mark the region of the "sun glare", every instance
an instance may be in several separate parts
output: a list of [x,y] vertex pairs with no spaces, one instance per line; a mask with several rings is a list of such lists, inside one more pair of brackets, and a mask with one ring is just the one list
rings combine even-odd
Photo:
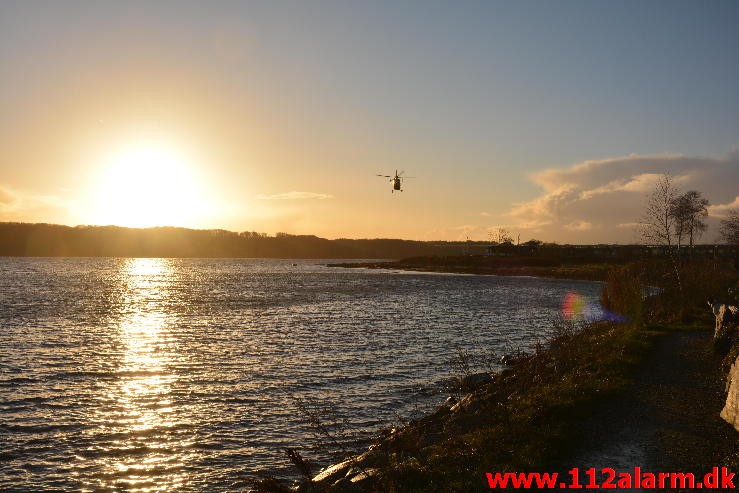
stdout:
[[168,226],[196,226],[203,213],[203,199],[191,163],[187,156],[175,148],[156,142],[139,142],[114,153],[103,163],[100,176],[94,186],[93,222],[97,224],[108,224],[133,227]]

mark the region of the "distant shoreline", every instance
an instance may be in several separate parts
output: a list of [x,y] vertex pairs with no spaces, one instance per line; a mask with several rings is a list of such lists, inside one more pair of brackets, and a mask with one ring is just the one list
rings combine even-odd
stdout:
[[[114,226],[66,226],[62,225],[0,222],[0,256],[23,257],[200,258],[255,258],[292,260],[301,259],[311,260],[404,259],[388,263],[368,262],[350,265],[347,261],[342,267],[390,268],[415,271],[543,277],[603,281],[612,267],[638,260],[667,258],[666,247],[641,245],[562,245],[532,240],[519,244],[484,241],[424,241],[393,239],[328,239],[310,235],[296,235],[281,233],[271,236],[253,231],[235,232],[217,229],[201,230],[174,227],[130,228]],[[684,253],[692,258],[739,258],[739,247],[726,245],[697,245]]]
[[471,264],[459,263],[459,257],[442,257],[440,258],[423,258],[405,259],[394,261],[372,262],[345,262],[326,264],[329,267],[382,269],[389,269],[418,272],[484,275],[514,276],[595,281],[605,281],[610,270],[617,264],[611,263],[597,263],[577,265],[504,265],[480,262]]

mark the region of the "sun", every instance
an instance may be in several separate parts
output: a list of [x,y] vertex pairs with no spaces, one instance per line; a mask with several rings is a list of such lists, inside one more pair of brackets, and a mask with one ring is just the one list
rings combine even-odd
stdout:
[[159,141],[137,141],[113,152],[101,162],[100,172],[93,186],[92,223],[133,227],[170,226],[195,226],[203,216],[204,208],[201,190],[190,159],[186,154],[174,146]]

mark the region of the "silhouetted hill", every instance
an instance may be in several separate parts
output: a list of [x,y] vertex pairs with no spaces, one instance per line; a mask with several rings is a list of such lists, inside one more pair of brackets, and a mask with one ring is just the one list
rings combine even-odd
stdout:
[[0,255],[4,256],[163,257],[229,258],[233,257],[290,258],[366,258],[387,259],[429,255],[458,255],[468,253],[484,254],[486,242],[428,242],[394,239],[340,239],[330,240],[310,235],[292,235],[280,233],[274,236],[253,232],[234,232],[222,230],[196,230],[176,227],[128,228],[113,226],[81,226],[73,227],[49,224],[13,223],[0,223]]
[[[452,272],[461,265],[469,267],[480,263],[533,266],[552,261],[608,263],[616,263],[644,257],[664,257],[667,253],[665,247],[637,245],[560,245],[532,240],[519,245],[472,241],[421,241],[394,239],[339,239],[331,240],[311,235],[292,235],[278,232],[275,236],[254,232],[233,232],[219,229],[211,230],[199,230],[173,227],[131,228],[112,226],[83,226],[69,227],[64,225],[0,222],[0,256],[145,257],[237,258],[387,259],[407,259],[411,262],[444,267]],[[697,245],[691,250],[685,250],[684,256],[739,258],[739,247],[728,245]],[[469,257],[486,255],[487,260]]]

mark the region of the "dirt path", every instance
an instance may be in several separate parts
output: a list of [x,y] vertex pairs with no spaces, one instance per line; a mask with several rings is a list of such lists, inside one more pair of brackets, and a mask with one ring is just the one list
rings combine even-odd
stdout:
[[719,373],[720,358],[710,349],[711,333],[707,331],[674,331],[659,337],[651,354],[624,398],[599,409],[585,425],[587,439],[581,452],[570,464],[574,466],[599,468],[610,467],[620,471],[631,471],[637,466],[646,471],[656,472],[687,471],[702,475],[713,467],[721,465],[722,459],[736,449],[739,434],[719,417],[725,398],[723,380]]

